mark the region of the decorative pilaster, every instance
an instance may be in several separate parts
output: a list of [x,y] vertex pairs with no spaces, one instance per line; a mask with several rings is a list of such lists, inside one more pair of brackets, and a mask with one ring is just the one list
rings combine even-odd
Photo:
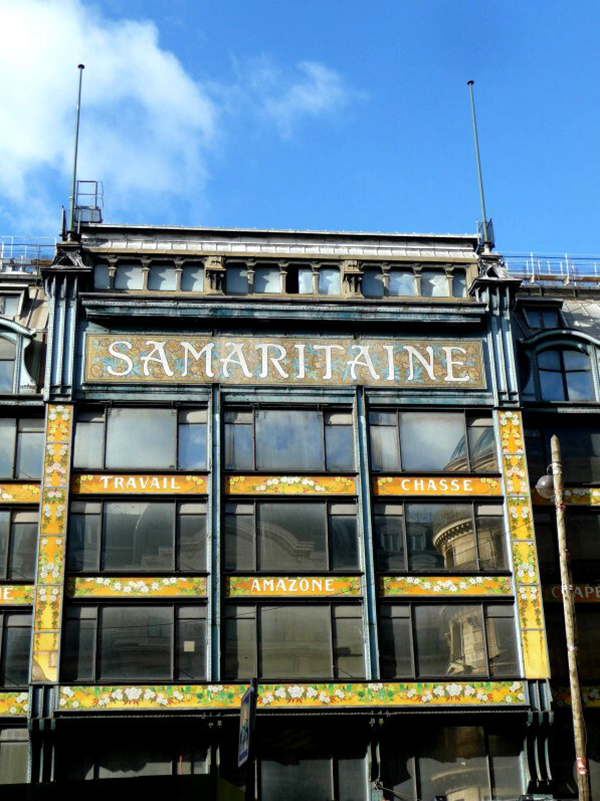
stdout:
[[49,404],[47,408],[46,425],[46,435],[42,484],[35,599],[34,603],[33,638],[31,676],[31,683],[56,683],[58,679],[58,660],[64,588],[64,569],[66,554],[66,535],[71,455],[73,406],[64,404]]
[[550,674],[541,593],[540,579],[534,533],[531,498],[529,488],[521,412],[508,410],[498,412],[502,457],[502,467],[508,516],[518,614],[523,652],[525,676],[529,679],[548,679]]

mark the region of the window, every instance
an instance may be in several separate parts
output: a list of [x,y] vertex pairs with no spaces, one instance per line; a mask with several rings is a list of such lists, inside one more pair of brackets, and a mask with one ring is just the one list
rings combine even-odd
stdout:
[[384,287],[383,274],[380,269],[370,269],[368,268],[364,270],[361,283],[362,293],[364,297],[373,297],[378,298],[384,296]]
[[227,606],[225,610],[224,643],[224,673],[226,679],[246,679],[254,677],[270,679],[364,678],[364,670],[362,609],[359,605],[326,604],[280,605],[253,605],[239,604]]
[[14,372],[16,355],[16,349],[14,343],[4,338],[0,338],[0,393],[13,393]]
[[541,394],[542,400],[553,401],[580,401],[595,400],[595,395],[589,357],[586,353],[579,350],[565,348],[545,350],[537,354],[537,359]]
[[321,571],[358,569],[358,555],[356,509],[355,503],[319,502],[246,502],[225,504],[225,569],[245,571]]
[[466,297],[466,272],[463,270],[454,270],[452,276],[452,295],[459,298]]
[[0,628],[1,632],[0,643],[0,686],[4,688],[23,687],[28,686],[30,651],[31,629],[31,614],[4,610],[0,610]]
[[68,569],[72,571],[95,572],[118,572],[131,570],[149,572],[197,572],[206,570],[206,504],[181,502],[104,501],[100,502],[75,502],[71,504],[68,544]]
[[423,270],[421,273],[421,296],[426,297],[448,297],[449,293],[448,289],[448,278],[444,270]]
[[514,614],[512,605],[490,604],[424,604],[384,604],[381,608],[380,627],[381,670],[384,678],[434,678],[450,676],[516,677],[519,673],[515,634]]
[[117,266],[114,285],[115,289],[142,290],[144,282],[143,270],[140,264],[133,263],[122,263]]
[[225,282],[225,291],[229,294],[246,294],[249,292],[248,271],[246,267],[242,265],[238,266],[228,265],[226,269]]
[[38,522],[38,511],[32,510],[1,509],[0,514],[0,579],[19,582],[34,580]]
[[[577,583],[600,583],[600,514],[592,509],[582,509],[567,507],[567,540],[573,580]],[[535,510],[535,532],[540,565],[544,577],[559,581],[559,567],[554,512]]]
[[72,606],[66,610],[64,623],[61,674],[61,681],[167,680],[184,681],[206,678],[206,610],[204,606],[118,605]]
[[40,418],[0,418],[0,477],[5,478],[28,479],[41,479],[42,470],[44,439],[44,421]]
[[560,327],[561,323],[558,309],[550,308],[544,308],[526,307],[525,310],[526,319],[530,327],[536,329],[541,329],[546,330]]
[[488,572],[507,569],[507,562],[502,507],[481,504],[461,503],[411,503],[405,504],[379,503],[374,506],[374,522],[377,568],[383,571],[422,571],[427,572],[439,570]]
[[369,414],[372,470],[377,471],[413,471],[422,472],[461,471],[486,473],[498,471],[494,431],[491,417],[460,412],[407,412],[395,410],[372,410]]
[[126,407],[117,407],[107,410],[106,415],[101,411],[82,411],[78,413],[75,434],[73,466],[82,469],[144,469],[155,470],[175,468],[193,470],[206,468],[207,459],[206,436],[207,409],[181,409]]
[[0,297],[0,315],[6,317],[13,318],[18,315],[21,298],[21,294],[2,294]]
[[281,294],[281,270],[277,267],[256,267],[254,277],[253,292],[259,294]]
[[225,465],[227,469],[256,470],[320,470],[335,471],[352,470],[354,466],[352,414],[342,411],[335,411],[275,409],[235,410],[225,411]]
[[109,265],[102,263],[94,265],[94,287],[98,289],[110,289],[110,278]]
[[[572,425],[562,425],[558,427],[548,424],[533,428],[526,427],[526,448],[530,480],[534,486],[540,476],[546,473],[547,466],[551,463],[551,452],[550,441],[553,434],[557,435],[560,442],[563,466],[563,478],[566,483],[575,484],[600,481],[600,428],[592,423],[583,422],[579,425],[574,421]],[[534,421],[539,424],[539,416]]]
[[204,288],[204,272],[203,265],[190,263],[183,266],[181,277],[181,290],[187,292],[202,292]]
[[150,266],[148,277],[148,290],[174,291],[176,288],[176,273],[173,263],[155,263]]
[[[600,623],[600,616],[598,612],[597,604],[577,604],[576,614],[577,620],[577,646],[578,664],[581,681],[595,683],[600,679],[600,642],[597,634]],[[564,613],[560,600],[556,603],[545,603],[545,615],[548,634],[548,648],[550,656],[552,679],[568,683],[568,671],[566,638],[564,626]]]
[[525,736],[521,726],[512,722],[508,725],[501,723],[483,726],[448,726],[411,723],[411,726],[392,724],[381,744],[381,762],[382,784],[397,795],[384,794],[384,798],[425,799],[441,798],[510,800],[518,798],[523,792],[521,756]]
[[389,273],[389,296],[412,296],[416,295],[416,284],[414,274],[412,270],[400,270],[392,269]]
[[17,784],[23,784],[27,782],[29,747],[29,736],[27,728],[0,728],[0,785]]

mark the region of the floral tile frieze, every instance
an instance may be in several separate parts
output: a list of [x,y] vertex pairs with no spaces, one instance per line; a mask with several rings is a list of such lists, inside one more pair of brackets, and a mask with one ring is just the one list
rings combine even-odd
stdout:
[[23,503],[32,504],[38,504],[40,500],[40,484],[16,482],[17,483],[0,483],[0,504],[4,503],[11,504]]
[[67,585],[67,594],[71,597],[128,597],[132,598],[149,597],[201,597],[206,595],[206,577],[100,577],[75,577],[69,579]]
[[27,717],[29,709],[29,696],[27,692],[0,692],[0,717],[14,717],[18,718]]
[[483,596],[496,595],[507,596],[512,595],[511,577],[493,577],[487,576],[467,577],[455,576],[393,577],[387,576],[380,578],[380,593],[385,596],[429,596],[433,594],[441,596]]
[[225,595],[233,597],[248,596],[309,597],[354,596],[361,596],[361,581],[359,577],[304,576],[298,577],[251,576],[230,576],[225,578]]
[[[476,682],[348,683],[259,684],[257,708],[310,708],[415,706],[495,706],[527,706],[525,684],[520,681]],[[58,695],[58,711],[97,711],[169,709],[238,709],[248,685],[213,685],[106,686],[61,686]]]
[[356,481],[354,477],[334,476],[272,476],[238,475],[225,477],[225,493],[231,495],[255,494],[278,495],[320,495],[324,494],[347,495],[356,495]]

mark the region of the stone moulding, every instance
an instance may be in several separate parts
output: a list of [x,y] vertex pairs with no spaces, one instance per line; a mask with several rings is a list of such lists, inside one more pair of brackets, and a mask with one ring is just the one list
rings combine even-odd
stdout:
[[396,596],[405,596],[409,597],[422,596],[430,597],[434,595],[438,597],[461,596],[512,596],[512,582],[510,577],[504,576],[479,576],[475,577],[457,576],[386,577],[380,577],[380,594],[385,597]]
[[[321,709],[395,707],[528,707],[526,687],[522,680],[513,681],[445,682],[426,682],[392,683],[386,682],[273,684],[259,684],[257,706],[266,709],[294,709],[317,708]],[[59,688],[57,712],[73,712],[135,710],[193,710],[197,709],[238,710],[248,685],[183,685],[63,686]]]

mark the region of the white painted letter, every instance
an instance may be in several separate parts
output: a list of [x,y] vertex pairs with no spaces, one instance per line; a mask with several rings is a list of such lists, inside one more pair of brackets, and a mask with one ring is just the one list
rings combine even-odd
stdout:
[[425,349],[429,357],[429,361],[414,347],[410,345],[404,345],[404,350],[408,353],[409,361],[409,373],[407,379],[409,381],[414,381],[414,360],[416,357],[426,371],[432,381],[436,381],[437,380],[434,373],[434,365],[433,361],[434,357],[434,352],[432,346],[427,346]]
[[393,381],[395,376],[394,364],[393,359],[393,346],[389,345],[382,345],[383,349],[387,352],[388,368],[387,381]]
[[305,344],[295,344],[294,346],[298,351],[298,371],[297,378],[301,379],[305,378]]
[[255,348],[261,352],[262,358],[262,362],[261,371],[259,375],[260,378],[265,378],[268,376],[269,348],[273,348],[278,350],[280,356],[271,356],[270,360],[274,367],[278,371],[282,378],[289,378],[288,374],[283,369],[280,364],[281,361],[287,357],[287,352],[284,347],[278,344],[270,343],[269,344],[261,343],[255,345]]
[[108,373],[116,377],[120,377],[128,375],[133,369],[133,362],[131,358],[125,354],[120,354],[113,349],[118,345],[122,345],[130,351],[133,343],[125,341],[116,341],[110,343],[108,349],[109,354],[114,357],[120,359],[125,362],[128,368],[120,372],[113,370],[113,368],[109,366],[106,368]]
[[325,374],[322,376],[323,380],[330,380],[332,377],[332,351],[335,349],[339,350],[343,352],[344,348],[339,345],[325,345],[316,344],[312,347],[316,351],[321,350],[325,350]]
[[[174,374],[170,367],[164,350],[165,342],[161,342],[149,340],[145,343],[148,345],[154,345],[153,349],[146,356],[141,356],[141,360],[144,364],[143,371],[144,376],[149,376],[148,363],[151,361],[156,362],[161,365],[166,375],[170,377]],[[156,352],[157,356],[152,355]]]
[[[242,371],[247,378],[251,378],[252,375],[247,366],[245,358],[242,351],[243,343],[235,343],[229,342],[225,345],[232,348],[231,352],[222,361],[222,369],[224,378],[229,378],[229,363],[236,364],[242,368]],[[234,358],[236,355],[238,358]]]
[[182,377],[186,377],[188,374],[188,354],[192,356],[197,362],[204,354],[205,360],[205,375],[209,378],[215,377],[212,368],[212,351],[214,347],[214,343],[208,343],[202,347],[200,351],[197,351],[191,343],[187,341],[182,341],[181,344],[184,354],[184,369],[182,373]]
[[350,345],[351,348],[360,351],[353,360],[348,360],[346,364],[350,367],[351,379],[357,381],[356,367],[360,365],[368,369],[373,379],[378,380],[379,376],[375,371],[369,351],[371,345]]
[[458,382],[470,382],[470,375],[463,375],[459,377],[455,376],[453,372],[453,367],[463,367],[465,362],[453,360],[452,351],[456,351],[466,355],[467,352],[464,348],[455,346],[446,346],[442,348],[446,353],[446,368],[447,374],[444,379],[447,383],[451,381]]

